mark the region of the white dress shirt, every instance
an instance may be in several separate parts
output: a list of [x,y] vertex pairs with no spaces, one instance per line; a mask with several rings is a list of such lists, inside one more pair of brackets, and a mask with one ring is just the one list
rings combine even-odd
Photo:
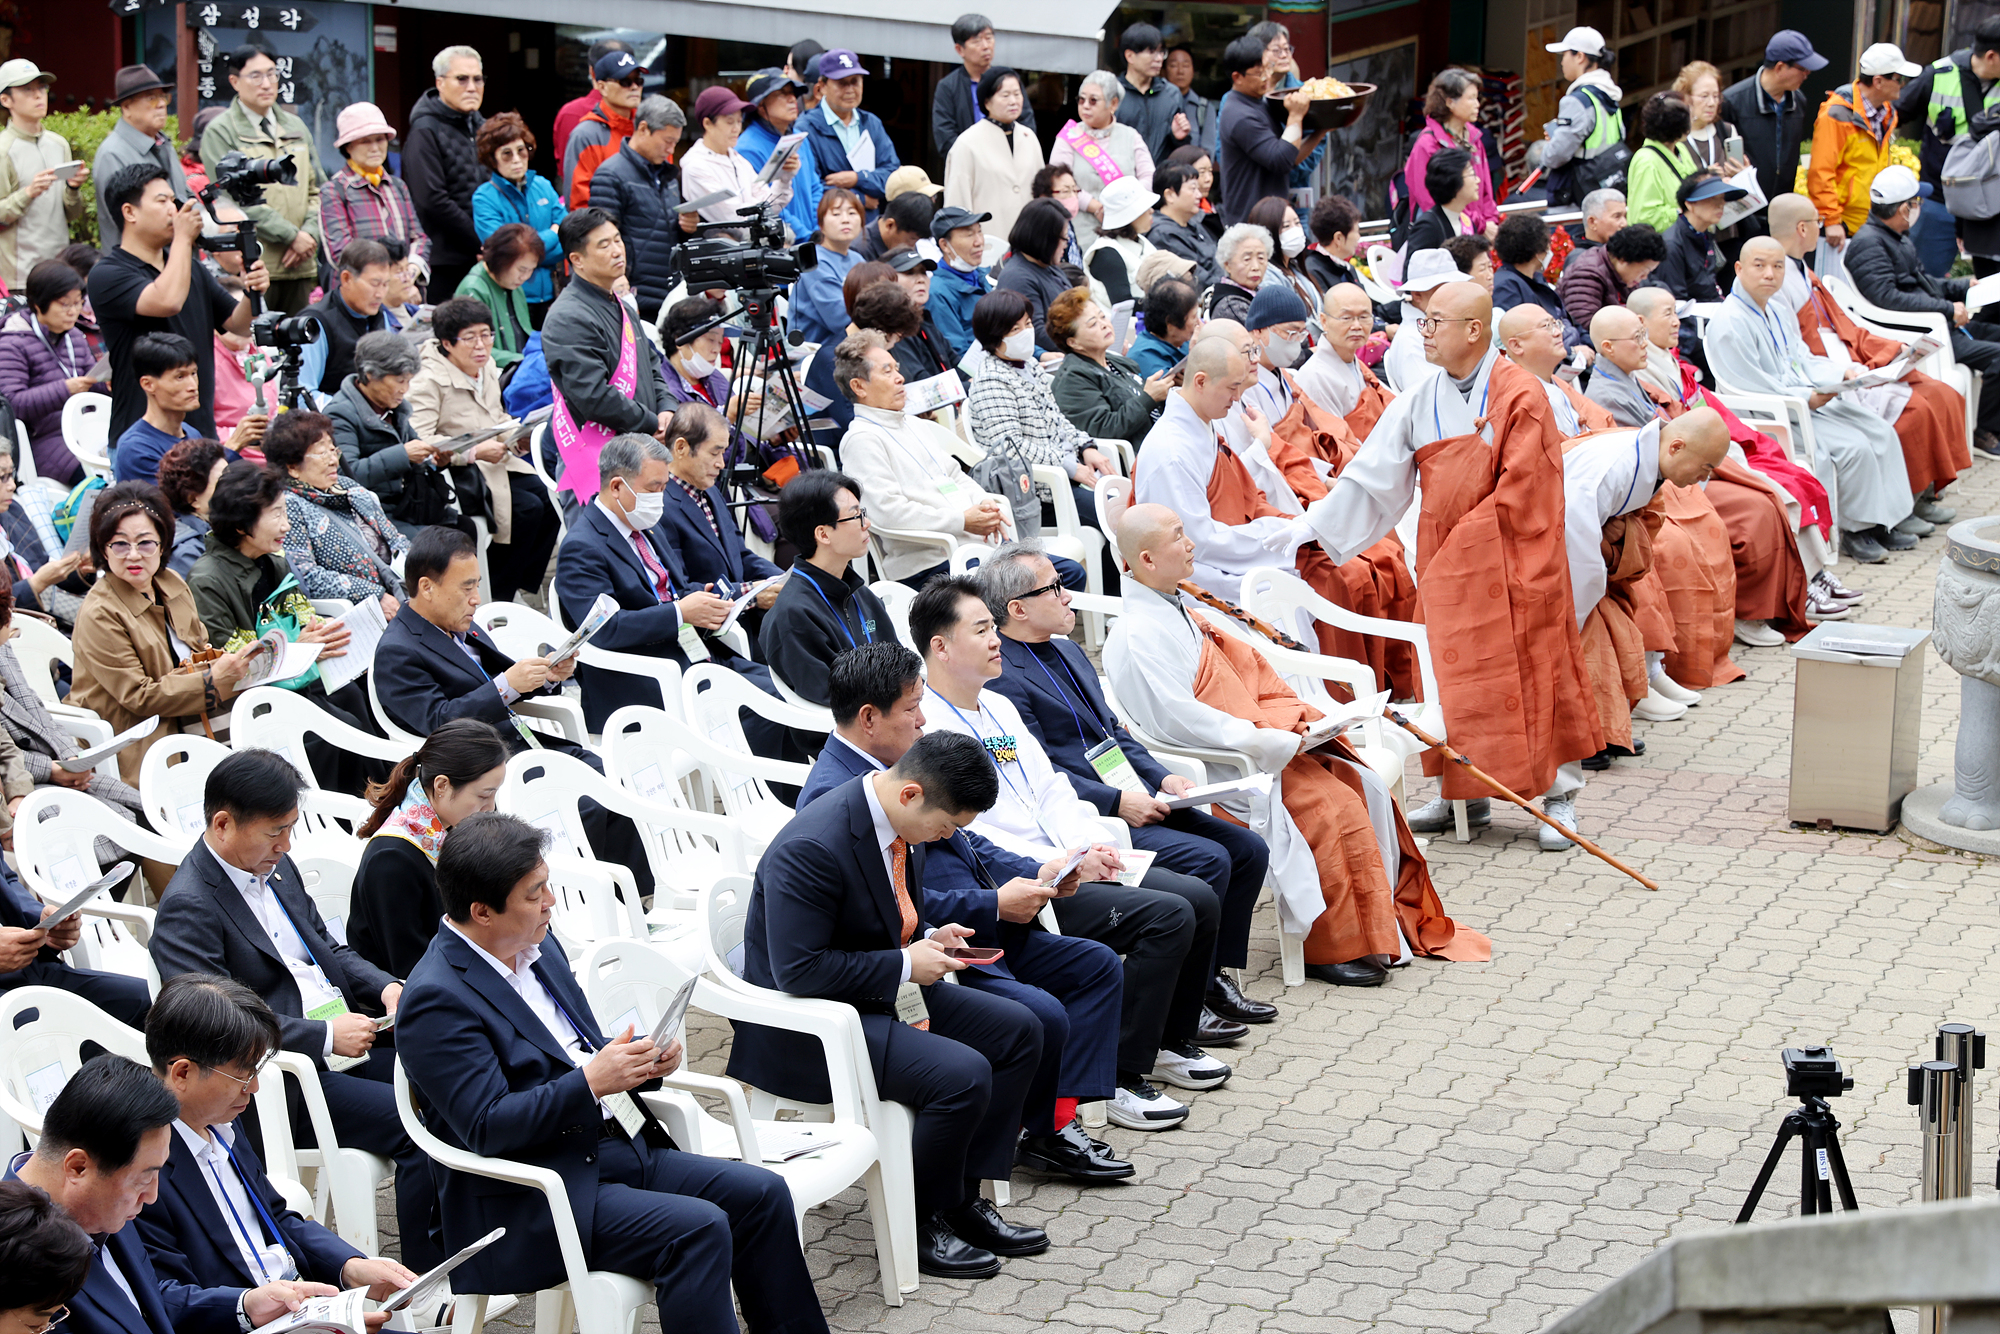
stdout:
[[[233,1147],[233,1128],[225,1126],[210,1127],[208,1136],[177,1118],[172,1127],[191,1151],[248,1273],[255,1276],[258,1284],[296,1276],[296,1266],[281,1238],[268,1238],[262,1223],[262,1215],[231,1160],[228,1147]],[[224,1136],[232,1137],[225,1145]]]
[[[595,1055],[532,968],[542,952],[539,944],[527,947],[517,954],[511,966],[478,944],[446,916],[440,922],[469,944],[478,956],[491,965],[526,1004],[549,1033],[580,1069]],[[603,1108],[602,1099],[597,1099],[599,1107]]]
[[[208,848],[225,875],[241,895],[290,972],[299,991],[302,1013],[308,1013],[330,1002],[345,1000],[341,991],[326,975],[306,945],[300,933],[264,877],[257,876],[228,862],[211,842]],[[333,1042],[332,1026],[328,1023],[322,1058],[332,1054]]]
[[[872,781],[863,781],[862,788],[870,811],[875,837],[880,849],[885,871],[893,887],[895,878],[895,869],[892,858],[891,845],[898,836],[889,821],[887,815]],[[919,920],[919,930],[922,924],[920,887],[906,883],[906,892],[910,894]],[[905,949],[901,954],[901,973],[899,985],[911,980],[911,959]],[[870,762],[878,769],[883,768],[870,757]],[[836,738],[852,746],[834,732]]]
[[1103,841],[1103,834],[1086,813],[1067,775],[1054,767],[1040,743],[1022,721],[1012,702],[991,690],[981,690],[975,710],[961,710],[927,686],[924,711],[930,727],[967,734],[980,741],[994,761],[1000,779],[997,803],[977,818],[972,827],[995,844],[1039,863],[1066,849]]

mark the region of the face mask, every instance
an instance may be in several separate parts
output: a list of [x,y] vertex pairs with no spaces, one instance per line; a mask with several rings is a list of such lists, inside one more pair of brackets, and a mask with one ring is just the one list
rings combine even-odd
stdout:
[[1306,247],[1306,240],[1303,228],[1297,225],[1283,229],[1280,238],[1280,245],[1283,252],[1287,257],[1298,256]]
[[1003,342],[1001,349],[1002,356],[1013,361],[1025,361],[1035,352],[1034,334],[1032,329],[1023,329],[1011,333]]
[[1275,337],[1271,339],[1267,349],[1267,354],[1270,361],[1279,368],[1287,368],[1293,365],[1297,359],[1303,343],[1303,336],[1289,339]]
[[1058,202],[1073,216],[1077,214],[1082,202],[1081,194],[1059,198]]
[[663,519],[665,499],[664,492],[634,493],[635,505],[625,516],[628,523],[636,530],[645,531],[655,526]]
[[686,357],[686,368],[694,379],[705,379],[719,370],[718,366],[697,352],[690,350]]

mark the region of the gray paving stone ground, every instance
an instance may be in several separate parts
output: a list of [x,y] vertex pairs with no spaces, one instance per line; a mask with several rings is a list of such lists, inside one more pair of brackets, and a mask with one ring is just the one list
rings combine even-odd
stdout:
[[[2000,1021],[2000,987],[1985,970],[2000,940],[1994,866],[1898,836],[1793,829],[1786,820],[1793,671],[1785,649],[1737,649],[1749,680],[1715,689],[1683,721],[1644,727],[1650,753],[1595,776],[1578,805],[1586,831],[1663,883],[1653,894],[1582,854],[1541,854],[1526,814],[1504,809],[1470,845],[1433,839],[1428,853],[1447,910],[1495,939],[1490,965],[1415,963],[1378,991],[1282,986],[1268,904],[1253,935],[1250,991],[1283,1007],[1282,1019],[1226,1054],[1237,1074],[1224,1088],[1195,1096],[1186,1127],[1153,1136],[1111,1128],[1105,1136],[1140,1167],[1132,1184],[1090,1190],[1017,1178],[1011,1216],[1047,1226],[1057,1245],[982,1284],[929,1280],[898,1309],[883,1305],[864,1207],[852,1192],[808,1221],[808,1255],[833,1327],[890,1334],[1133,1331],[1173,1334],[1347,1334],[1350,1330],[1530,1332],[1609,1282],[1670,1236],[1729,1224],[1787,1108],[1777,1053],[1785,1045],[1831,1040],[1857,1085],[1834,1105],[1863,1207],[1894,1207],[1917,1197],[1919,1135],[1904,1096],[1906,1063],[1926,1056],[1936,1023]],[[1861,621],[1927,627],[1940,539],[1877,567],[1842,566],[1844,579],[1872,593]],[[1924,683],[1920,784],[1949,777],[1959,680],[1931,656]],[[1946,496],[1965,516],[2000,511],[2000,465],[1984,460]],[[1978,1188],[1989,1189],[2000,1102],[1984,1091],[1977,1110]],[[720,1071],[728,1028],[708,1021],[692,1033],[695,1068]],[[1796,1154],[1773,1185],[1762,1218],[1796,1210]],[[1410,801],[1430,795],[1412,765]]]

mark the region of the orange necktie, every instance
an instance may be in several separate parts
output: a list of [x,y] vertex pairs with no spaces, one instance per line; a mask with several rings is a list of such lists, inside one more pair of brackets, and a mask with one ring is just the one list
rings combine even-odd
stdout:
[[[908,946],[918,924],[918,917],[907,887],[907,866],[908,844],[905,838],[897,836],[889,846],[892,886],[901,921],[900,946]],[[910,1025],[920,1030],[929,1031],[930,1024],[927,1018]]]

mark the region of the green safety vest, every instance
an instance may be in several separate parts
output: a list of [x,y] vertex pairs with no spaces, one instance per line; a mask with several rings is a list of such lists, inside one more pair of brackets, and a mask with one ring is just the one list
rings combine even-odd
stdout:
[[1593,125],[1578,154],[1579,159],[1586,161],[1617,144],[1622,143],[1626,136],[1626,129],[1621,112],[1615,105],[1611,106],[1609,115],[1604,114],[1609,98],[1603,95],[1601,90],[1592,88],[1587,91],[1579,90],[1579,94],[1595,113]]
[[[1967,131],[1969,119],[1965,112],[1963,85],[1960,67],[1952,56],[1945,56],[1933,62],[1933,88],[1926,110],[1926,127],[1935,133],[1941,112],[1952,112],[1952,134],[1939,136],[1948,141]],[[1983,112],[2000,108],[2000,81],[1996,81],[1986,89]]]

